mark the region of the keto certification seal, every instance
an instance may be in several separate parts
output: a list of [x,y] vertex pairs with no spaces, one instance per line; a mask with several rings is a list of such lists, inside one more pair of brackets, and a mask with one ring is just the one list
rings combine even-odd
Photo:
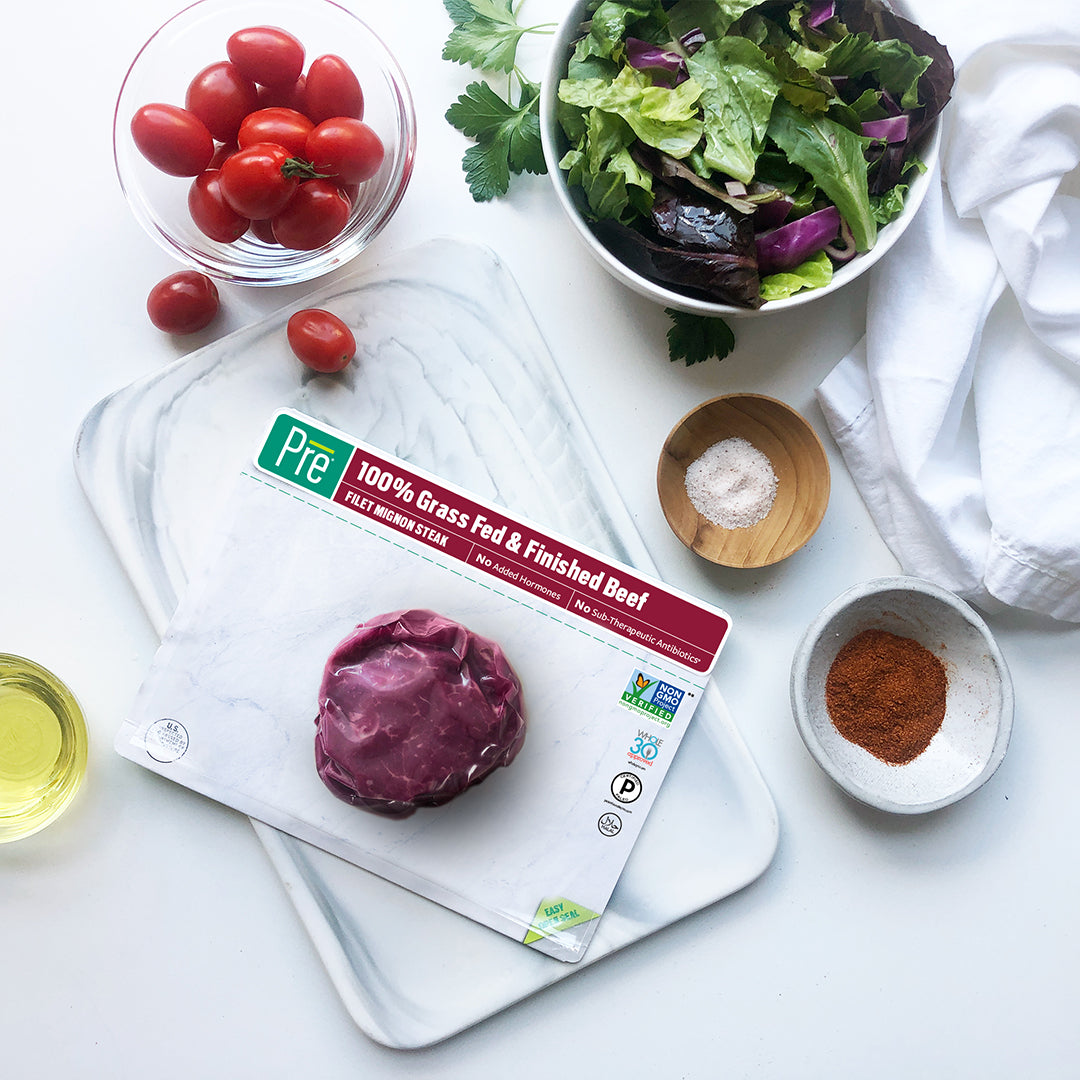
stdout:
[[176,761],[186,753],[189,745],[189,737],[187,729],[177,720],[170,718],[163,718],[153,722],[148,728],[144,738],[144,743],[147,754],[154,760],[161,763],[170,763]]

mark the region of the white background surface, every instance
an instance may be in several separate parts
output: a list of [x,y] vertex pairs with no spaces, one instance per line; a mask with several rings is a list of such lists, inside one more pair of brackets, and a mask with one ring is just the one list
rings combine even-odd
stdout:
[[[736,354],[690,370],[667,362],[664,314],[606,278],[569,230],[543,177],[527,177],[499,204],[473,205],[457,165],[466,143],[441,117],[473,74],[439,58],[450,24],[438,0],[353,1],[352,7],[381,32],[409,76],[420,120],[417,172],[398,216],[363,258],[373,261],[435,235],[454,234],[490,244],[514,273],[667,580],[731,611],[737,627],[717,678],[780,809],[781,841],[771,868],[750,888],[435,1048],[390,1052],[367,1039],[349,1019],[247,819],[139,769],[114,754],[111,741],[157,646],[155,637],[73,476],[70,445],[80,419],[100,397],[305,292],[222,289],[226,317],[194,340],[169,341],[147,322],[146,291],[177,265],[136,226],[111,171],[112,106],[127,64],[150,32],[174,11],[174,0],[23,3],[6,20],[5,38],[14,44],[5,108],[7,159],[0,186],[6,244],[0,366],[0,649],[33,657],[66,680],[85,706],[92,742],[87,783],[66,816],[35,837],[0,847],[0,1075],[104,1077],[404,1077],[571,1076],[740,1077],[1075,1076],[1079,1066],[1076,901],[1080,881],[1074,772],[1080,758],[1078,629],[1016,613],[989,619],[1013,672],[1018,706],[1012,746],[997,776],[965,802],[926,818],[896,820],[852,803],[831,786],[800,743],[789,712],[787,681],[793,647],[816,611],[851,583],[898,569],[866,515],[813,403],[813,387],[861,335],[865,291],[859,284],[793,315],[739,322]],[[833,467],[832,504],[815,539],[785,563],[762,571],[726,571],[695,560],[666,529],[655,495],[655,462],[665,434],[687,409],[727,391],[769,392],[802,410],[823,435]],[[560,16],[560,0],[527,0],[529,22]],[[544,46],[521,55],[532,76],[540,75]]]

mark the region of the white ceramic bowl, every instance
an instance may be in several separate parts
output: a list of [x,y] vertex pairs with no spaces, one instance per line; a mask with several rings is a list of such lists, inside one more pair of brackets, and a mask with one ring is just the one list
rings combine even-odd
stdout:
[[824,287],[800,292],[787,299],[765,302],[759,309],[750,309],[689,296],[642,276],[624,264],[596,237],[582,211],[584,198],[580,188],[571,188],[558,164],[569,147],[556,117],[558,85],[565,75],[574,44],[581,35],[581,24],[588,16],[589,0],[576,0],[557,30],[542,86],[541,107],[541,135],[546,166],[557,197],[571,223],[594,257],[617,279],[639,294],[666,307],[708,317],[735,317],[767,314],[799,307],[833,293],[858,277],[883,258],[909,225],[936,176],[941,134],[940,116],[934,123],[925,139],[920,156],[927,168],[912,179],[901,216],[879,230],[875,247],[836,268],[831,282]]
[[[114,116],[114,153],[117,175],[129,204],[138,221],[161,246],[187,264],[214,277],[239,284],[269,286],[307,281],[343,265],[362,251],[386,225],[400,203],[412,173],[416,139],[414,108],[407,84],[398,63],[371,28],[345,8],[328,0],[199,0],[171,18],[151,36],[135,58],[122,84]],[[144,103],[161,102],[183,106],[188,82],[207,65],[226,58],[226,42],[232,33],[246,26],[278,25],[298,37],[306,47],[305,66],[318,55],[330,53],[342,56],[358,75],[365,96],[364,121],[378,133],[387,152],[379,172],[361,186],[347,226],[333,241],[313,251],[295,251],[264,243],[249,233],[230,245],[209,239],[194,225],[187,208],[187,193],[192,180],[165,175],[144,159],[135,146],[129,129],[132,116]]]
[[[988,780],[1004,757],[1010,737],[1013,714],[1013,689],[1006,663],[984,620],[960,598],[931,582],[907,576],[875,579],[852,587],[829,604],[809,626],[796,651],[791,672],[791,704],[798,731],[817,764],[849,795],[879,809],[902,814],[916,814],[939,809],[968,795]],[[917,641],[943,661],[948,681],[945,720],[925,751],[905,765],[888,764],[841,735],[829,717],[825,701],[825,679],[838,652],[853,636],[867,629],[882,629]]]

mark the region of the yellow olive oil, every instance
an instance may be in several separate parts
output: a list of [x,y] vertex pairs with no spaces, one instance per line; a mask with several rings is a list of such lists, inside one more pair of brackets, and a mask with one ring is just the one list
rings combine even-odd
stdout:
[[80,785],[86,769],[87,743],[84,718],[71,692],[59,679],[30,660],[0,653],[0,843],[24,837],[44,827],[66,808]]

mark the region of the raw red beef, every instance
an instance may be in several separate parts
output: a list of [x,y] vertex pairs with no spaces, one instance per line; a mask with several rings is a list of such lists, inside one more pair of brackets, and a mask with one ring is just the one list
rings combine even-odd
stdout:
[[388,816],[407,817],[419,807],[439,806],[485,778],[494,768],[511,763],[526,738],[520,683],[500,647],[448,618],[427,610],[405,610],[378,616],[361,624],[335,648],[326,665],[319,695],[315,756],[318,773],[333,794],[359,807]]

